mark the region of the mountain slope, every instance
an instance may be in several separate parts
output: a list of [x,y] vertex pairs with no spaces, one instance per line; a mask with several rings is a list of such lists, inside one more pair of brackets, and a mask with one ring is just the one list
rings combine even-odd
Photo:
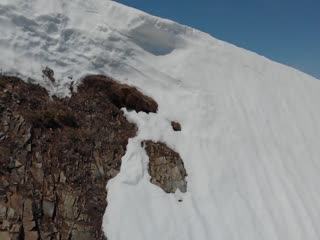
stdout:
[[[108,205],[103,226],[109,240],[128,239],[205,239],[266,239],[315,240],[320,239],[320,191],[318,185],[320,178],[320,151],[318,145],[320,134],[319,81],[305,74],[234,46],[215,39],[206,34],[167,20],[160,19],[111,1],[84,1],[0,0],[0,50],[2,54],[0,68],[7,73],[20,73],[26,78],[36,79],[52,93],[61,96],[69,95],[70,78],[76,81],[88,73],[102,73],[136,86],[159,103],[159,113],[147,113],[126,112],[127,118],[139,126],[138,135],[129,141],[119,175],[108,183]],[[188,193],[167,194],[149,182],[150,177],[147,170],[148,156],[140,144],[146,139],[165,142],[181,155],[188,175]],[[45,81],[42,77],[41,68],[46,66],[54,69],[56,82]],[[173,132],[169,123],[173,120],[181,122],[182,132]]]

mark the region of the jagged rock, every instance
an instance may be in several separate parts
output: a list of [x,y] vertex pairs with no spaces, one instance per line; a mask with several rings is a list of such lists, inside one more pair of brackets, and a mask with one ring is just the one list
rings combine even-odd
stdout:
[[167,193],[175,193],[178,188],[182,192],[187,192],[187,183],[186,179],[187,174],[182,160],[178,153],[177,153],[166,145],[166,144],[159,142],[156,143],[151,141],[143,141],[142,145],[144,146],[148,156],[149,156],[149,162],[148,171],[151,177],[150,182],[160,187]]
[[[102,231],[102,220],[107,204],[106,199],[107,193],[105,189],[108,180],[116,176],[120,169],[122,157],[125,153],[128,139],[134,137],[137,130],[135,125],[128,122],[120,108],[125,107],[138,111],[157,112],[158,104],[150,98],[143,95],[135,88],[118,83],[108,77],[100,76],[90,76],[84,79],[77,92],[73,92],[70,98],[59,99],[55,97],[50,97],[45,89],[39,86],[26,83],[14,77],[0,76],[0,224],[0,240],[31,240],[35,239],[56,240],[94,240],[104,239]],[[47,77],[53,77],[52,73],[48,70]]]

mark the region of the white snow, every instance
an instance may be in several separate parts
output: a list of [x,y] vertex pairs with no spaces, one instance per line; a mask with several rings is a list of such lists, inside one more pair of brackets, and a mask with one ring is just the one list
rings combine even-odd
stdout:
[[[22,74],[25,78],[33,78],[50,90],[52,94],[68,95],[69,76],[78,79],[89,73],[102,73],[136,86],[159,103],[159,113],[149,114],[124,111],[129,120],[136,123],[139,128],[138,135],[129,141],[119,175],[108,183],[108,207],[105,214],[103,227],[109,240],[192,240],[196,239],[203,240],[320,240],[320,150],[319,146],[320,132],[320,81],[298,71],[218,40],[206,34],[164,19],[157,18],[114,2],[93,0],[0,0],[0,68],[5,72]],[[179,153],[183,160],[188,174],[188,193],[167,194],[149,182],[150,177],[147,170],[148,158],[140,142],[147,139],[165,142]],[[46,66],[53,68],[58,82],[54,85],[43,81],[40,69]],[[170,125],[172,119],[182,124],[182,132],[173,132]]]

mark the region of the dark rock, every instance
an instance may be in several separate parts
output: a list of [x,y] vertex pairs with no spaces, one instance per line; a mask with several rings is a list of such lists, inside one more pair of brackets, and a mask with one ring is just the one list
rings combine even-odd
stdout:
[[165,144],[160,142],[144,141],[143,144],[147,153],[149,157],[149,162],[148,171],[151,177],[150,182],[160,187],[167,193],[175,193],[178,188],[182,192],[187,192],[187,185],[186,178],[187,174],[182,160],[178,153],[177,153]]
[[171,125],[174,131],[181,131],[181,127],[180,123],[173,121],[172,120]]
[[42,71],[45,77],[46,77],[53,83],[55,82],[54,73],[54,72],[51,68],[47,67],[45,67]]

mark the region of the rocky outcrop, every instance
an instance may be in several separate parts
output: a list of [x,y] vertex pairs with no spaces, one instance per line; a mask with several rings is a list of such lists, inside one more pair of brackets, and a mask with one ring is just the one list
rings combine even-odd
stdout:
[[[117,175],[120,169],[122,157],[125,153],[128,140],[136,135],[136,126],[128,122],[120,109],[124,107],[136,111],[157,112],[158,106],[154,100],[142,94],[135,88],[117,82],[105,76],[95,75],[86,77],[77,88],[77,92],[72,92],[71,98],[64,98],[50,97],[45,89],[39,86],[26,83],[15,77],[0,76],[0,240],[83,240],[104,239],[101,227],[104,212],[107,205],[106,201],[107,193],[105,187],[108,181]],[[182,160],[178,154],[164,144],[145,141],[144,145],[150,158],[149,173],[152,177],[151,182],[159,186],[167,193],[172,193],[179,189],[182,193],[187,190],[186,175]],[[179,124],[172,124],[174,130],[181,128]],[[53,73],[47,69],[46,74],[53,78]]]
[[140,93],[137,89],[116,82],[109,78],[102,76],[90,76],[84,79],[70,98],[60,99],[48,96],[46,90],[38,86],[26,83],[16,78],[0,76],[0,240],[12,239],[27,240],[47,239],[74,240],[104,239],[101,228],[103,215],[107,204],[106,199],[107,193],[105,189],[108,180],[116,176],[119,171],[121,163],[121,158],[125,153],[128,139],[136,135],[136,126],[126,120],[119,108],[126,107],[137,111],[156,112],[158,107],[156,102]]
[[180,155],[163,143],[159,142],[156,143],[151,141],[143,141],[142,144],[144,146],[148,156],[149,156],[149,164],[148,171],[151,178],[150,182],[162,188],[166,193],[175,193],[178,188],[183,193],[187,191],[187,183],[186,179],[187,173],[184,167],[184,164],[180,156]]
[[181,131],[182,130],[181,127],[180,123],[175,121],[172,121],[171,124],[173,130],[176,131]]

